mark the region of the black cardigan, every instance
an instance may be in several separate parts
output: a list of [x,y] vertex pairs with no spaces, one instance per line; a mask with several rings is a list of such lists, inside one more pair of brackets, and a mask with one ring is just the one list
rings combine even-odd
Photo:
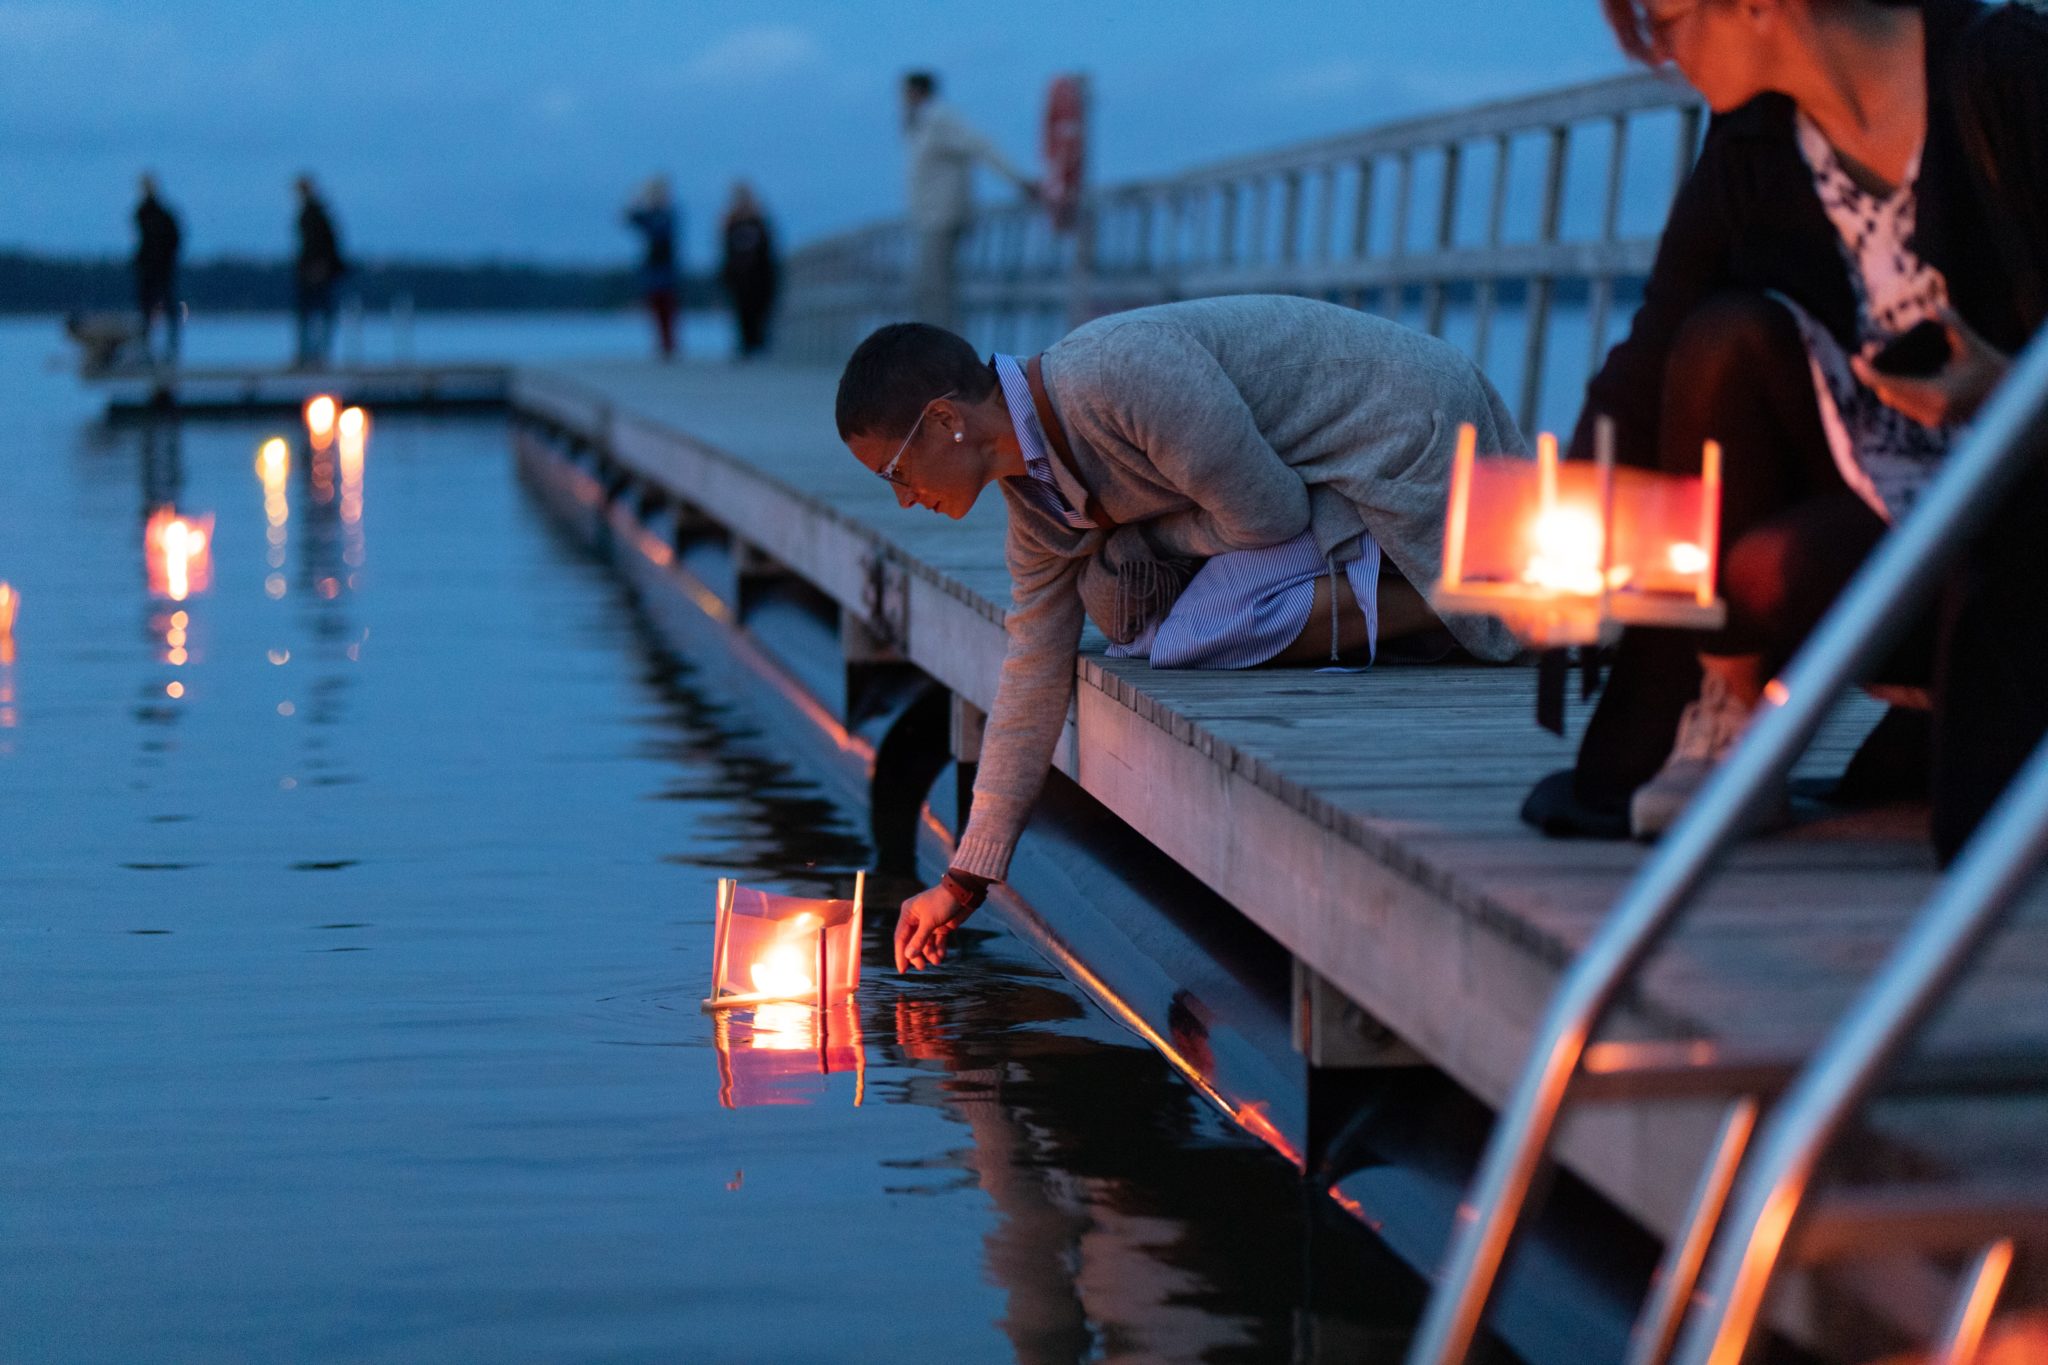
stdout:
[[[1990,343],[2009,354],[2021,350],[2048,314],[2048,17],[2015,3],[1988,7],[1973,0],[1929,0],[1924,4],[1929,123],[1918,182],[1917,252],[1946,277],[1952,306]],[[1855,294],[1838,243],[1796,141],[1794,102],[1782,94],[1765,94],[1711,122],[1699,159],[1675,200],[1629,337],[1614,348],[1591,383],[1572,446],[1574,457],[1590,457],[1593,417],[1606,413],[1617,422],[1618,452],[1626,463],[1654,464],[1668,353],[1679,328],[1699,304],[1722,291],[1777,291],[1797,301],[1852,351],[1857,347]]]

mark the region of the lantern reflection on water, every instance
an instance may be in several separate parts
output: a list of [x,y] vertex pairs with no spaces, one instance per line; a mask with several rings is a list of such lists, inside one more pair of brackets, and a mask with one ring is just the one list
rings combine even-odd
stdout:
[[807,1002],[822,1011],[834,998],[852,995],[859,983],[862,908],[865,873],[858,873],[852,901],[810,899],[775,895],[720,878],[714,938],[713,992],[703,1005],[711,1010],[781,1001]]
[[783,1001],[760,1003],[747,1018],[743,1011],[718,1010],[713,1032],[719,1067],[719,1098],[722,1106],[732,1108],[810,1103],[825,1093],[829,1075],[853,1075],[853,1104],[858,1107],[864,1101],[865,1057],[856,997],[847,993],[822,1009],[808,1003]]
[[1682,476],[1616,465],[1611,421],[1596,423],[1596,460],[1560,463],[1554,436],[1539,436],[1537,460],[1477,456],[1473,427],[1461,425],[1453,470],[1441,577],[1430,598],[1439,611],[1497,616],[1525,643],[1544,648],[1612,642],[1625,624],[1712,629],[1724,623],[1725,609],[1715,596],[1720,500],[1720,447],[1707,441],[1700,476]]
[[195,516],[182,515],[168,505],[153,512],[145,525],[145,551],[150,593],[177,602],[208,589],[211,579],[211,549],[214,521],[213,515]]
[[0,640],[11,639],[19,608],[20,595],[7,581],[0,581]]

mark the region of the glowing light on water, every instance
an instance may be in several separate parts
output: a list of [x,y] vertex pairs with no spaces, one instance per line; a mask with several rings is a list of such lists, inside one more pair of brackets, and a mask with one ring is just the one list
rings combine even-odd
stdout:
[[7,581],[0,581],[0,639],[11,637],[18,614],[20,602],[20,593]]
[[185,517],[166,505],[150,516],[145,528],[145,547],[151,591],[158,596],[179,602],[210,587],[213,516]]
[[317,394],[307,400],[303,409],[303,418],[314,449],[324,451],[332,442],[335,435],[339,406],[337,401],[331,394]]

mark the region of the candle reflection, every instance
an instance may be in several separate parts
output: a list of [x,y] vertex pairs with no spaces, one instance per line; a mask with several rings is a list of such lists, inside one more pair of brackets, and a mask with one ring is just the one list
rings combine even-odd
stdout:
[[864,1102],[866,1058],[855,997],[847,996],[822,1009],[800,1002],[769,1002],[750,1010],[721,1010],[714,1015],[714,1042],[718,1059],[720,1104],[727,1108],[812,1104],[830,1093],[830,1076],[852,1075],[852,1103],[857,1107]]
[[145,549],[150,591],[153,595],[179,602],[207,590],[211,581],[211,549],[214,521],[213,515],[195,516],[181,514],[169,506],[157,508],[145,525]]
[[14,628],[20,605],[20,593],[9,583],[0,580],[0,729],[13,729],[18,723],[13,667],[15,656]]

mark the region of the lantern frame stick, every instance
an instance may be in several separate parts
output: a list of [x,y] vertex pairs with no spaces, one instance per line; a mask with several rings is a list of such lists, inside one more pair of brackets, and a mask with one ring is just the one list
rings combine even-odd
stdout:
[[1600,611],[1603,617],[1609,614],[1612,585],[1612,559],[1615,536],[1614,521],[1615,474],[1615,428],[1611,417],[1602,414],[1595,421],[1595,460],[1601,523],[1601,546],[1599,559]]
[[1457,589],[1461,584],[1468,524],[1471,487],[1476,454],[1476,427],[1471,423],[1461,423],[1458,430],[1450,488],[1446,551],[1440,577],[1446,589]]
[[1723,450],[1718,440],[1708,439],[1703,444],[1702,456],[1701,515],[1701,547],[1706,557],[1706,567],[1696,586],[1696,600],[1701,607],[1710,607],[1715,603],[1718,575],[1722,468]]
[[1559,456],[1557,439],[1553,433],[1545,432],[1538,435],[1539,518],[1548,520],[1555,511],[1558,499],[1558,470]]
[[726,974],[730,922],[736,882],[728,877],[717,880],[717,900],[716,904],[713,993],[707,1004],[716,1004],[722,992]]

